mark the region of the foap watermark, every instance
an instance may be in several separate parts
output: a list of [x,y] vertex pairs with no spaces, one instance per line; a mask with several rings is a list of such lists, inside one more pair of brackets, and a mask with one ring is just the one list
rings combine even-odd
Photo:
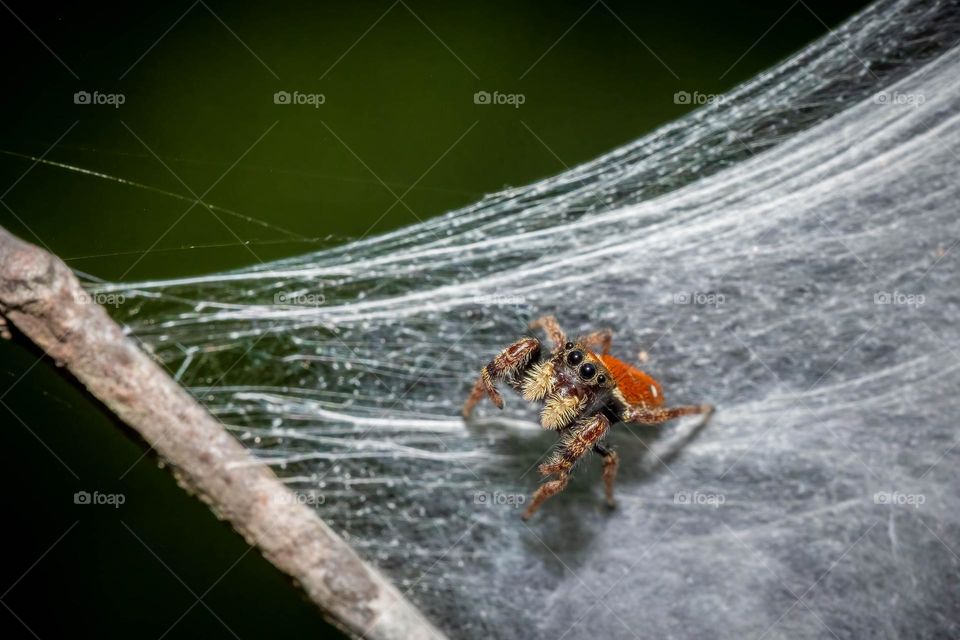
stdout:
[[103,505],[112,506],[117,509],[126,502],[126,498],[124,494],[120,493],[102,493],[98,491],[89,492],[87,491],[79,491],[74,493],[73,500],[75,505]]
[[118,293],[90,292],[84,292],[77,294],[75,301],[79,304],[94,304],[102,306],[112,306],[116,308],[125,303],[125,295]]
[[474,303],[489,306],[519,306],[525,304],[525,297],[514,294],[484,294],[474,296]]
[[518,108],[526,102],[525,94],[519,93],[502,93],[498,91],[491,92],[480,90],[473,95],[474,104],[481,105],[509,105]]
[[295,492],[287,492],[276,495],[272,499],[273,504],[288,505],[293,505],[318,506],[325,504],[325,495],[315,490],[311,490],[303,493]]
[[505,506],[514,508],[518,508],[526,502],[526,498],[525,494],[521,494],[505,493],[497,491],[491,492],[479,491],[474,493],[473,501],[475,505],[494,506]]
[[916,509],[927,502],[924,494],[915,494],[884,491],[875,493],[873,497],[874,503],[878,505],[886,505],[911,506]]
[[698,91],[690,92],[681,90],[674,93],[673,98],[674,104],[681,105],[697,105],[716,104],[722,102],[725,97],[721,94],[714,94],[702,93]]
[[925,296],[922,294],[915,294],[902,292],[894,290],[893,292],[881,291],[876,292],[874,296],[874,303],[878,305],[890,305],[905,306],[917,308],[925,303]]
[[925,95],[918,93],[903,93],[896,91],[880,91],[872,97],[875,104],[888,105],[905,105],[918,107],[926,101]]
[[281,292],[275,294],[274,299],[275,304],[291,306],[319,306],[325,303],[325,297],[323,293],[315,292]]
[[73,104],[82,105],[111,106],[117,109],[126,102],[126,96],[122,93],[102,93],[98,91],[89,92],[84,90],[73,93]]
[[674,498],[674,504],[685,506],[708,506],[716,509],[725,504],[726,499],[724,494],[682,490],[675,493]]
[[325,94],[319,93],[305,93],[298,91],[289,92],[281,90],[273,93],[273,103],[279,105],[308,105],[317,109],[326,102]]
[[702,292],[692,291],[690,292],[679,292],[673,294],[673,304],[682,305],[712,306],[717,307],[725,303],[725,295],[719,292]]

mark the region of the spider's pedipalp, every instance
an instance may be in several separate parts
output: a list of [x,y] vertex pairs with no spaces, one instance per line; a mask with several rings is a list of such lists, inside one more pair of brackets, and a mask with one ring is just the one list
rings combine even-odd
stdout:
[[547,399],[541,414],[541,425],[547,429],[561,429],[571,423],[582,410],[586,400],[580,396],[567,394],[553,393]]
[[554,382],[554,366],[551,360],[540,363],[532,366],[522,382],[521,389],[522,396],[525,400],[533,402],[538,402],[544,399],[553,390]]

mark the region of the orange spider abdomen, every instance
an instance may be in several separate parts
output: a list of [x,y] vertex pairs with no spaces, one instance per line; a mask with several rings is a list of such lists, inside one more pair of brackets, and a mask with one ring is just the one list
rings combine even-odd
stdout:
[[600,355],[599,357],[615,379],[619,389],[628,403],[633,404],[640,404],[650,407],[659,407],[663,402],[663,394],[661,386],[653,377],[610,355]]

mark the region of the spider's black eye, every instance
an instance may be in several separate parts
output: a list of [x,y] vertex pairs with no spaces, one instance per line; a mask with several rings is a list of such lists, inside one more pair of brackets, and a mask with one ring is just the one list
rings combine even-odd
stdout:
[[586,363],[580,367],[579,372],[580,376],[585,380],[593,378],[596,373],[596,367],[590,363]]
[[565,345],[565,350],[569,350],[573,348],[573,346],[574,346],[572,342],[567,342]]
[[601,374],[597,378],[597,383],[601,385],[605,384],[606,380],[606,376],[605,376]]
[[578,365],[583,359],[583,354],[580,350],[570,352],[567,356],[566,360],[569,365],[574,366]]

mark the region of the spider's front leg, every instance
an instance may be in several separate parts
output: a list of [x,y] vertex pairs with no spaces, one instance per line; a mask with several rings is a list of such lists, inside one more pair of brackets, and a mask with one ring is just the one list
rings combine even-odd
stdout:
[[529,323],[529,328],[533,330],[542,329],[544,330],[555,349],[563,345],[568,341],[565,333],[560,326],[555,316],[551,315],[545,315]]
[[482,369],[479,377],[465,403],[462,411],[464,418],[468,418],[476,405],[485,395],[500,409],[505,405],[494,384],[499,381],[506,381],[512,385],[517,387],[522,376],[532,364],[539,360],[541,344],[537,338],[524,338],[509,346],[498,354],[495,358]]
[[613,508],[616,506],[614,498],[614,485],[617,471],[619,464],[619,457],[617,453],[598,443],[594,445],[593,450],[603,458],[603,467],[602,476],[604,484],[606,502],[608,507]]
[[604,329],[595,331],[583,337],[582,342],[589,348],[593,348],[597,346],[601,347],[601,353],[604,355],[608,355],[612,345],[612,330],[608,329]]
[[540,465],[539,470],[544,477],[556,475],[556,479],[542,484],[534,494],[528,507],[522,516],[526,521],[539,509],[543,502],[565,489],[573,466],[603,438],[609,427],[609,421],[600,413],[579,420],[563,437],[559,448],[546,463]]
[[625,410],[622,416],[622,421],[649,425],[657,425],[682,416],[703,414],[704,418],[700,426],[705,426],[710,419],[715,410],[714,406],[705,404],[703,405],[692,405],[669,408],[649,408],[637,405],[631,406]]

